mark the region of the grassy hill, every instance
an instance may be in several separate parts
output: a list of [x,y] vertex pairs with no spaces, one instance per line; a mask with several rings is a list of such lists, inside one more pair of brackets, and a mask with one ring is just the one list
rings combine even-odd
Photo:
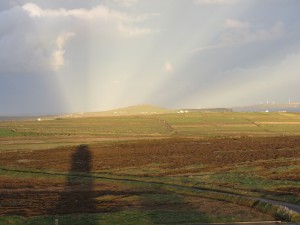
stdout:
[[178,111],[174,110],[171,110],[151,105],[145,104],[140,104],[142,105],[138,105],[121,108],[114,109],[106,111],[95,112],[81,113],[76,113],[65,115],[59,117],[69,117],[73,118],[82,117],[87,117],[116,116],[121,116],[142,115],[148,115],[159,114],[174,113]]
[[128,107],[111,110],[106,112],[107,113],[118,114],[125,115],[129,115],[148,114],[159,114],[170,113],[175,112],[175,111],[159,107],[151,105],[144,104],[142,105],[130,106]]

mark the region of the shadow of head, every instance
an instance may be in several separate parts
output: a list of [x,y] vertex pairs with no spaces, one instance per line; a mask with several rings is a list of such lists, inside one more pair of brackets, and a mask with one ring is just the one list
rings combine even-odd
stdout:
[[80,145],[73,154],[72,156],[71,171],[74,172],[80,172],[84,173],[92,171],[91,170],[91,159],[92,159],[90,150],[89,149],[88,145]]

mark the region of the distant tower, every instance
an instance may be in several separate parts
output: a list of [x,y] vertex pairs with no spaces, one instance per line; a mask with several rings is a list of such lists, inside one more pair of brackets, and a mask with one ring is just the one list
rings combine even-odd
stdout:
[[291,98],[289,96],[289,104],[291,104]]

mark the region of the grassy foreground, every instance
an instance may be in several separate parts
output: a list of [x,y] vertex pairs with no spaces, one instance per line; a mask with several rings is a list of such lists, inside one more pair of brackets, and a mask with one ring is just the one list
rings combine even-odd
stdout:
[[287,113],[189,113],[185,114],[171,114],[83,118],[65,118],[55,119],[0,122],[0,193],[1,197],[0,210],[0,224],[54,224],[54,220],[58,219],[60,224],[141,224],[180,224],[206,222],[222,222],[272,220],[300,220],[299,215],[294,214],[292,219],[272,212],[272,206],[260,205],[255,202],[242,202],[230,196],[234,194],[243,197],[260,197],[288,202],[296,205],[300,205],[300,138],[300,115]]

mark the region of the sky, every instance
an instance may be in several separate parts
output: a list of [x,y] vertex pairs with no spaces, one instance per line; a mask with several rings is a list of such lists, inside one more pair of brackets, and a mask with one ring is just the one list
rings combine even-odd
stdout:
[[300,0],[294,0],[68,0],[0,0],[0,115],[51,114],[100,111],[140,104],[150,104],[167,108],[205,108],[242,106],[269,102],[282,103],[290,101],[300,102]]

